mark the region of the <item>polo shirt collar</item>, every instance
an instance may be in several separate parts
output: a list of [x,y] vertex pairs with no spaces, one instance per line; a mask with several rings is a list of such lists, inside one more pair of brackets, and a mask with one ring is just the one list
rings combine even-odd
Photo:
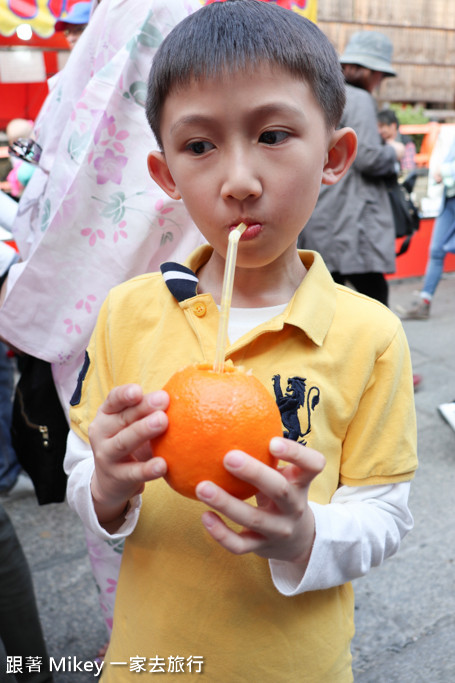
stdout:
[[286,311],[286,322],[301,328],[316,345],[321,346],[330,328],[335,314],[337,294],[336,286],[320,254],[316,252],[307,250],[299,250],[300,257],[307,271],[307,274],[293,296]]
[[[316,252],[303,250],[299,250],[299,254],[307,273],[282,315],[277,317],[276,323],[281,328],[286,324],[290,324],[301,329],[316,345],[321,346],[330,327],[335,313],[337,290],[334,282],[323,261],[322,257]],[[179,302],[197,296],[197,287],[198,279],[196,273],[209,258],[213,250],[210,245],[203,245],[192,252],[184,265],[168,262],[161,265],[161,271],[170,292]]]

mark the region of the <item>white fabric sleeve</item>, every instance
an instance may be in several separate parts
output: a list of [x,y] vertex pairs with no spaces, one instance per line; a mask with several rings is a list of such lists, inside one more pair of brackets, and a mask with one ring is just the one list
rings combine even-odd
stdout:
[[64,462],[64,469],[68,476],[67,487],[67,500],[69,505],[80,517],[85,527],[89,529],[97,536],[105,540],[118,540],[131,534],[137,524],[141,503],[141,496],[137,495],[130,499],[130,506],[125,516],[125,520],[116,533],[110,534],[100,525],[94,509],[90,486],[91,480],[94,470],[94,457],[90,446],[74,432],[70,430],[67,441],[67,447]]
[[292,596],[309,591],[324,589],[340,585],[367,574],[370,569],[380,565],[384,560],[397,552],[402,538],[413,528],[413,519],[408,507],[410,482],[391,484],[359,487],[340,486],[327,506],[309,502],[315,518],[316,532],[315,541],[306,570],[297,564],[275,560],[269,560],[272,579],[277,590],[284,595]]

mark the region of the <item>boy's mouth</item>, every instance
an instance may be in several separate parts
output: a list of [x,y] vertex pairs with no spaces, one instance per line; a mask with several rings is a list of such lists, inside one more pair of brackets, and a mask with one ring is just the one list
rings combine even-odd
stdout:
[[253,239],[262,231],[263,227],[261,223],[245,220],[240,220],[235,224],[230,226],[229,230],[230,232],[233,230],[242,222],[246,224],[247,228],[240,238],[240,241],[247,241]]

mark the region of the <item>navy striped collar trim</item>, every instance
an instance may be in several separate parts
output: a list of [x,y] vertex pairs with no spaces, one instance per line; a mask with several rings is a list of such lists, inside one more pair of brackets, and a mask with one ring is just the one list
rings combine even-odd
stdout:
[[172,262],[166,262],[160,266],[161,273],[171,294],[180,302],[193,297],[197,295],[197,290],[198,278],[192,270],[178,263]]

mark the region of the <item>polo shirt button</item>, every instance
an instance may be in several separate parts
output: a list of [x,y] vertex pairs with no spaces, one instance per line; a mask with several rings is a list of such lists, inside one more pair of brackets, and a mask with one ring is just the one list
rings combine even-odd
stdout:
[[192,308],[192,309],[194,313],[197,317],[204,317],[207,311],[206,303],[202,302],[197,302]]

